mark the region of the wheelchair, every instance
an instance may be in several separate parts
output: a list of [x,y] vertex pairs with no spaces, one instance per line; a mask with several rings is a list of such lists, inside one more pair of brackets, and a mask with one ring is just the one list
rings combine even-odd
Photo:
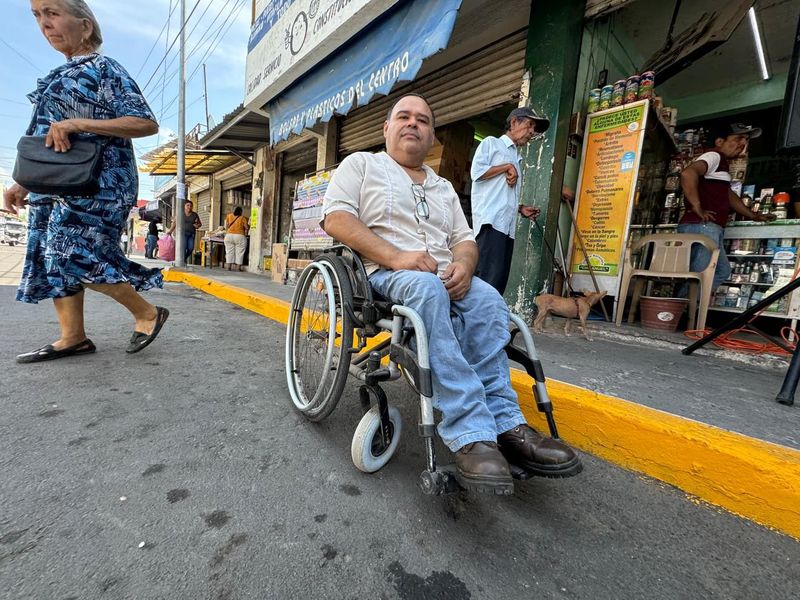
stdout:
[[[404,378],[420,399],[418,430],[425,444],[426,464],[418,483],[424,494],[439,495],[463,489],[453,466],[437,466],[434,444],[435,425],[432,401],[433,392],[426,329],[418,313],[407,307],[378,299],[373,294],[364,266],[358,255],[346,246],[337,245],[327,249],[301,272],[292,299],[286,334],[285,369],[290,397],[295,407],[310,421],[318,422],[330,415],[340,400],[348,375],[360,382],[359,397],[364,414],[356,428],[351,444],[351,457],[356,468],[365,473],[374,473],[387,464],[398,447],[402,426],[399,410],[389,404],[381,383]],[[509,359],[522,365],[534,380],[533,393],[539,411],[544,413],[551,436],[557,439],[558,433],[542,370],[529,329],[520,317],[510,314],[511,340],[506,349]],[[526,480],[530,474],[510,464],[513,478]],[[510,489],[499,493],[510,494]]]

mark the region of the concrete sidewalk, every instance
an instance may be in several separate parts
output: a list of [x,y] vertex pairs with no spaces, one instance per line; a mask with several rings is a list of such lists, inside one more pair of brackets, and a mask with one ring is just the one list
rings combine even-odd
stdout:
[[[634,328],[591,323],[595,340],[589,343],[580,336],[564,337],[558,324],[550,324],[550,332],[536,337],[562,437],[577,447],[615,463],[663,480],[707,501],[800,538],[800,410],[773,402],[785,372],[786,360],[767,357],[746,357],[715,349],[705,349],[688,358],[679,352],[687,344],[679,337],[654,339],[643,336]],[[190,267],[166,272],[166,281],[185,283],[274,320],[285,323],[293,288],[273,283],[266,276],[204,268]],[[512,369],[512,380],[527,418],[539,427],[544,427],[530,390],[531,380],[522,372]]]

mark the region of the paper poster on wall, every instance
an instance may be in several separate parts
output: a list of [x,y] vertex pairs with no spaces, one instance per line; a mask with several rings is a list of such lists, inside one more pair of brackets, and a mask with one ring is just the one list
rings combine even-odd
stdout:
[[258,220],[258,215],[259,211],[258,206],[254,205],[251,207],[250,224],[250,232],[252,233],[257,230]]
[[[592,114],[588,117],[583,159],[579,178],[576,225],[581,234],[588,259],[595,276],[617,278],[625,246],[626,234],[634,193],[646,121],[647,101]],[[575,275],[589,275],[589,269],[577,236],[573,236],[570,266],[570,272]],[[616,281],[606,281],[601,287],[615,295],[617,287]]]

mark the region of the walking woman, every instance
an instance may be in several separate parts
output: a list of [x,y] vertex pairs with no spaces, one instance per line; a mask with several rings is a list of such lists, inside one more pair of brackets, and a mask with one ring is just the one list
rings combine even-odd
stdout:
[[38,81],[37,87],[28,97],[35,106],[34,117],[27,135],[45,136],[42,143],[58,152],[69,152],[72,142],[79,139],[105,143],[99,181],[100,191],[92,197],[50,197],[31,193],[16,184],[4,193],[4,208],[15,211],[29,202],[29,230],[26,259],[16,300],[33,304],[52,297],[60,328],[60,337],[52,343],[17,357],[17,362],[30,363],[95,352],[96,347],[87,336],[84,327],[84,291],[88,288],[109,296],[127,308],[134,317],[133,334],[125,351],[132,353],[142,350],[156,338],[169,314],[167,309],[149,304],[137,291],[163,286],[160,269],[147,269],[126,259],[120,246],[121,234],[137,196],[138,178],[131,139],[151,135],[158,131],[158,125],[138,86],[119,63],[98,53],[103,37],[98,23],[84,0],[31,0],[32,13],[42,33],[50,45],[65,56],[67,62]]
[[225,225],[226,232],[224,238],[226,257],[226,268],[229,270],[235,270],[242,271],[247,241],[247,236],[249,229],[249,224],[246,218],[242,216],[242,208],[238,205],[232,213],[228,214],[226,218]]

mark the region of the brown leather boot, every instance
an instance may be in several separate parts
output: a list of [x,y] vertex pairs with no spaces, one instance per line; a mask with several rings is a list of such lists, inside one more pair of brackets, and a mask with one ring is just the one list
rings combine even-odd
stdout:
[[458,481],[465,488],[480,492],[502,495],[509,495],[513,493],[513,482],[507,462],[498,450],[497,445],[491,442],[476,442],[465,445],[455,453],[455,460]]
[[555,478],[561,478],[575,475],[581,472],[582,466],[580,459],[574,450],[559,440],[544,436],[524,423],[498,436],[498,448],[508,462],[523,469],[532,475]]

